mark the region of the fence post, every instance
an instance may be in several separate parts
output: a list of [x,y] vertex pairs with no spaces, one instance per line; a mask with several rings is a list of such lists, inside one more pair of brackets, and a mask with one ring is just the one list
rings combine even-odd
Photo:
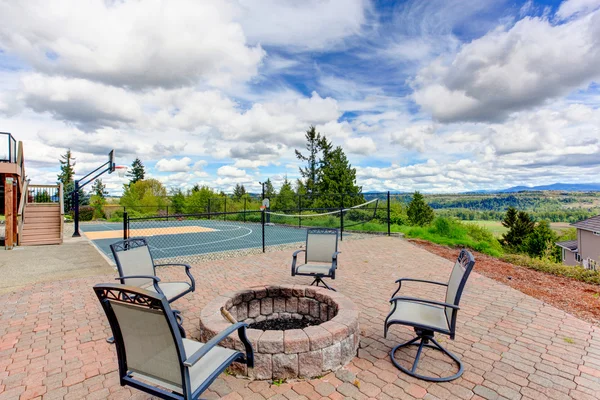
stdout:
[[341,203],[340,206],[340,228],[341,226],[340,233],[340,241],[343,241],[344,220],[344,213],[343,215],[344,205],[343,194],[340,194]]
[[225,197],[224,200],[224,210],[223,219],[225,222],[226,218],[227,214],[226,215],[227,211],[227,197]]
[[262,234],[262,248],[264,254],[265,252],[265,210],[262,210],[261,212],[261,216]]
[[166,209],[166,221],[170,220],[169,219],[169,208],[167,204]]
[[208,212],[208,217],[209,221],[211,218],[211,214],[210,216],[211,210],[211,199],[209,196],[208,201],[208,207],[207,214]]
[[244,209],[243,218],[245,224],[246,222],[246,208],[247,198],[244,198]]
[[391,236],[391,222],[390,203],[391,200],[390,195],[390,191],[388,191],[387,194],[387,220],[388,236]]
[[298,216],[299,214],[298,221],[298,226],[300,229],[301,225],[301,216],[300,218],[301,212],[301,196],[299,193],[298,198]]
[[123,217],[123,238],[124,240],[128,239],[128,213],[125,211],[124,210]]

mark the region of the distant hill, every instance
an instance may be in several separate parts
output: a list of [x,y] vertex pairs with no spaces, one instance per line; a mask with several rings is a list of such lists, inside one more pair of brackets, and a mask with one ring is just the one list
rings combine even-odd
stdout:
[[531,187],[523,186],[517,186],[496,191],[502,193],[509,193],[527,191],[560,191],[577,192],[600,191],[600,183],[571,184],[561,183],[555,183],[555,184],[535,186]]

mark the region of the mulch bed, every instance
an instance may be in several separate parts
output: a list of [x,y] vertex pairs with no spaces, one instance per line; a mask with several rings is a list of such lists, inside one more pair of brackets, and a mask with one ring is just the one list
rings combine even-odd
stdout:
[[[472,251],[476,261],[474,270],[483,275],[507,285],[526,294],[536,298],[589,322],[600,326],[600,285],[588,284],[569,278],[548,274],[505,262],[484,254]],[[418,239],[411,239],[410,242],[450,261],[455,261],[459,250]]]
[[309,326],[319,325],[321,322],[316,320],[312,321],[305,318],[299,319],[278,319],[266,320],[249,324],[249,328],[253,329],[264,330],[284,330],[299,329],[303,329]]

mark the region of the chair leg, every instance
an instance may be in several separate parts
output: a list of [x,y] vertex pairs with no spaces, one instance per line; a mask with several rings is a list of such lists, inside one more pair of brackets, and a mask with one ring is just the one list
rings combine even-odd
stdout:
[[326,284],[326,282],[322,280],[320,276],[316,276],[314,280],[311,284],[310,286],[319,286],[319,282],[320,283],[326,288],[329,290],[334,291],[338,291]]
[[[433,331],[414,328],[417,336],[409,341],[396,346],[391,350],[390,357],[393,364],[403,372],[418,379],[434,382],[446,382],[454,380],[460,377],[464,370],[463,364],[457,356],[447,350],[435,340]],[[441,351],[448,356],[458,365],[459,369],[456,374],[446,377],[435,377],[427,376],[416,373],[416,372],[424,346]],[[419,346],[411,369],[410,370],[402,366],[395,358],[395,352],[402,347],[411,346]]]

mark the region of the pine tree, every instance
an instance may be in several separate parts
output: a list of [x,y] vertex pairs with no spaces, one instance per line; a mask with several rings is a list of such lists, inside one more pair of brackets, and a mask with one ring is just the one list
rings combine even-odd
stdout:
[[428,225],[433,221],[434,217],[434,212],[432,208],[426,203],[422,194],[416,191],[413,196],[408,208],[407,213],[408,218],[411,225],[422,226]]
[[322,195],[315,200],[315,206],[327,208],[340,207],[342,202],[345,207],[363,203],[362,186],[356,185],[356,169],[351,166],[343,150],[339,145],[332,152],[329,144],[329,148],[325,147],[324,152],[323,162],[317,184],[318,193]]
[[331,151],[331,143],[327,141],[326,137],[317,132],[315,126],[310,126],[305,135],[306,142],[307,155],[302,154],[299,150],[295,150],[295,154],[298,159],[306,162],[307,166],[299,168],[301,176],[304,178],[304,185],[309,199],[312,200],[317,190],[316,186],[319,179],[320,172],[322,161],[319,154]]
[[106,190],[106,186],[103,183],[101,179],[97,179],[92,186],[92,194],[104,199],[108,193]]
[[[503,222],[503,225],[508,228],[508,232],[504,233],[502,239],[502,243],[506,246],[514,249],[515,250],[519,250],[527,237],[532,233],[535,228],[535,223],[532,219],[526,212],[522,211],[517,212],[513,208],[514,212],[509,208]],[[516,212],[516,216],[513,214]],[[507,225],[504,225],[505,221]]]
[[62,183],[65,188],[70,183],[74,182],[74,176],[75,172],[74,170],[75,162],[75,158],[73,157],[70,149],[68,149],[64,155],[61,155],[61,160],[59,160],[60,164],[60,168],[61,172],[58,176],[58,181]]
[[265,198],[267,198],[271,200],[272,201],[276,198],[276,193],[271,181],[269,177],[264,184],[264,192]]
[[144,179],[145,175],[145,168],[143,164],[140,159],[136,157],[136,158],[132,163],[131,167],[131,171],[127,172],[127,177],[131,178],[129,184],[133,184],[139,181]]
[[517,219],[517,210],[513,207],[509,207],[502,222],[501,222],[503,226],[509,229],[513,227]]
[[292,187],[291,183],[286,176],[277,196],[277,208],[280,210],[294,210],[297,206],[297,198]]
[[239,200],[241,199],[245,196],[246,192],[244,185],[236,184],[236,185],[233,192],[233,197],[235,200]]

